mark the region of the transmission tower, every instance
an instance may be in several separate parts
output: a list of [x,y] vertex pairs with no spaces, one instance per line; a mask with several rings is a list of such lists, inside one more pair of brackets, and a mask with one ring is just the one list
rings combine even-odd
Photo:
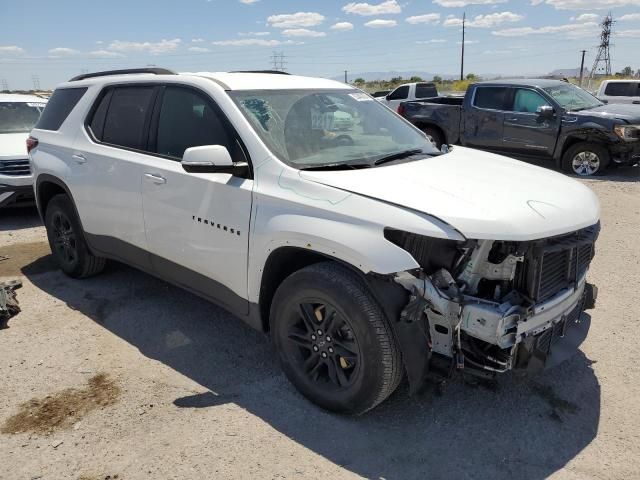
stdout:
[[610,12],[601,23],[602,29],[599,48],[591,71],[590,78],[594,78],[598,75],[604,75],[608,76],[612,74],[610,52],[610,40],[612,31],[612,27],[614,23]]
[[285,64],[286,64],[284,52],[278,52],[274,51],[271,57],[272,66],[273,70],[285,72],[286,71]]
[[35,91],[39,91],[40,89],[40,81],[39,76],[34,74],[32,77],[33,86]]
[[0,90],[4,91],[8,91],[9,89],[8,83],[6,79],[4,79],[4,78],[0,80]]

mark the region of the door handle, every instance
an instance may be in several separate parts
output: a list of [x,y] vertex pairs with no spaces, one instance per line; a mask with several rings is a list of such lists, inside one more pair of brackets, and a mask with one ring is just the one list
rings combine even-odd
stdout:
[[165,178],[157,174],[145,173],[144,176],[149,180],[154,183],[159,185],[162,184],[166,184],[166,182],[167,182]]
[[74,154],[73,153],[72,158],[75,162],[79,164],[83,164],[87,161],[85,157],[81,154]]

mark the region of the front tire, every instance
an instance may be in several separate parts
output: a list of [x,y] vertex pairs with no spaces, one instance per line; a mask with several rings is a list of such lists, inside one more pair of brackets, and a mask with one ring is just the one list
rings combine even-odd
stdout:
[[325,409],[340,413],[361,414],[374,407],[387,398],[398,387],[403,371],[400,353],[391,326],[363,280],[347,268],[332,262],[322,262],[295,272],[280,285],[274,297],[271,310],[272,333],[282,368],[289,379],[304,396]]
[[440,149],[444,142],[444,137],[442,133],[439,129],[432,127],[425,127],[421,129],[427,136],[429,140],[433,143],[436,148]]
[[605,146],[596,143],[582,142],[570,147],[565,153],[562,160],[562,166],[564,171],[583,177],[602,175],[610,162],[610,155]]
[[49,244],[54,258],[60,269],[69,276],[75,278],[85,278],[101,272],[104,268],[106,259],[92,255],[86,243],[81,225],[71,201],[67,195],[60,194],[53,197],[48,204],[45,213],[45,223]]

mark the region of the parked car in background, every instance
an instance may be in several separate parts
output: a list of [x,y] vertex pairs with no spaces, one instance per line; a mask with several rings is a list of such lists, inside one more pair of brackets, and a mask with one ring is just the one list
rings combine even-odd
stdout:
[[38,120],[47,101],[39,96],[12,94],[0,94],[0,207],[11,205],[20,205],[32,203],[34,199],[31,174],[26,144],[29,133]]
[[409,83],[398,86],[395,90],[382,97],[378,97],[377,100],[396,111],[401,102],[437,97],[438,93],[436,85],[433,83],[418,82],[420,83]]
[[[599,204],[591,189],[558,173],[488,153],[458,147],[444,155],[419,130],[363,92],[335,81],[289,75],[247,72],[178,74],[158,68],[81,75],[57,87],[31,137],[30,154],[34,168],[37,204],[45,224],[54,259],[65,273],[77,279],[99,273],[108,258],[128,263],[219,304],[255,328],[271,335],[284,373],[305,396],[325,408],[338,412],[363,413],[389,397],[406,374],[412,392],[428,379],[442,380],[459,371],[486,378],[515,369],[532,372],[546,368],[574,354],[590,328],[584,308],[592,308],[596,291],[585,280],[599,230]],[[338,112],[351,116],[351,131],[338,135],[326,129]]]
[[518,157],[552,160],[565,171],[582,176],[600,175],[612,164],[634,165],[640,161],[640,105],[606,105],[585,90],[564,81],[541,79],[524,79],[483,82],[471,85],[463,98],[445,97],[402,103],[398,112],[427,134],[438,147],[445,143],[463,145]]
[[602,101],[606,103],[623,103],[640,104],[640,80],[604,80],[601,84],[596,94],[597,97]]

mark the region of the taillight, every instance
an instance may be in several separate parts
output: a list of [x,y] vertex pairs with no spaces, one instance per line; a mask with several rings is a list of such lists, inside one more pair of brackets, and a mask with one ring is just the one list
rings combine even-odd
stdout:
[[398,104],[397,113],[402,116],[404,116],[405,112],[405,107],[403,103]]
[[26,143],[27,153],[31,153],[30,152],[33,148],[37,147],[38,143],[38,139],[35,138],[30,136],[30,137],[27,138]]

